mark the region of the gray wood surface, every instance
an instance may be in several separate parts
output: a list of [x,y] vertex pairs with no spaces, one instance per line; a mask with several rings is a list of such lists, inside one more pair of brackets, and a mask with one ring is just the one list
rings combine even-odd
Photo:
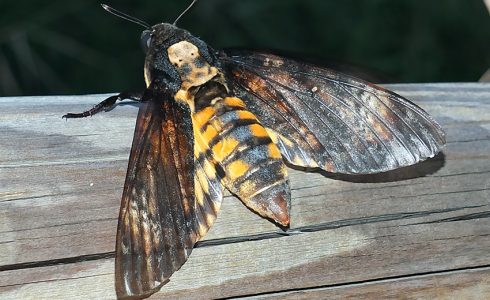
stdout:
[[[426,84],[392,85],[388,87],[411,99],[432,114],[446,130],[448,143],[440,156],[412,167],[373,176],[334,176],[290,170],[292,189],[292,222],[290,231],[286,233],[248,210],[234,197],[227,195],[216,223],[206,238],[193,252],[189,260],[153,298],[200,299],[226,297],[272,298],[276,299],[349,298],[461,298],[490,299],[490,84],[469,83],[465,84]],[[114,299],[113,274],[115,234],[119,206],[137,111],[135,103],[120,105],[109,113],[103,113],[90,118],[66,121],[60,118],[64,113],[82,111],[104,99],[107,95],[87,96],[23,97],[0,98],[0,299]]]

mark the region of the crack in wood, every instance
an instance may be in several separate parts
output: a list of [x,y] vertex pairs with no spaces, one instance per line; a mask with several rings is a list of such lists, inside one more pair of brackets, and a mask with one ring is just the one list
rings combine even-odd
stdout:
[[[401,196],[397,196],[398,199],[403,198],[416,198],[424,196],[446,195],[453,194],[464,194],[474,192],[488,191],[490,189],[485,188],[483,189],[473,189],[467,190],[453,191],[445,192],[433,193],[429,193],[413,195]],[[390,199],[393,197],[386,197],[382,198],[378,198],[377,200],[383,200]]]
[[373,216],[350,219],[345,220],[341,220],[309,226],[297,228],[302,232],[313,232],[322,230],[333,229],[349,226],[359,225],[371,223],[383,222],[421,217],[436,214],[452,212],[473,208],[479,208],[485,205],[477,205],[475,206],[468,206],[452,208],[433,210],[415,212],[411,212],[391,214],[386,214],[377,216]]
[[[444,209],[415,212],[398,213],[341,220],[294,228],[286,231],[280,231],[257,234],[245,236],[232,237],[209,240],[201,241],[196,244],[194,248],[216,246],[229,244],[264,240],[277,238],[334,229],[343,227],[398,220],[416,218],[436,214],[452,212],[467,209],[484,207],[484,205],[468,206]],[[107,252],[87,255],[41,261],[20,263],[0,266],[0,272],[6,271],[52,266],[62,264],[70,264],[103,259],[114,258],[115,254],[112,250],[111,252]],[[490,217],[490,212],[486,211],[486,217]],[[457,217],[442,219],[443,220],[455,219]],[[428,223],[411,224],[411,225],[428,224]],[[469,215],[477,215],[478,213]]]
[[90,275],[74,277],[65,278],[61,278],[42,280],[34,281],[21,283],[15,284],[0,285],[0,287],[4,288],[8,287],[23,286],[27,284],[43,283],[52,282],[64,281],[80,279],[87,278],[100,277],[110,275],[112,275],[112,273],[101,273],[103,274]]
[[28,262],[6,265],[0,266],[0,272],[34,268],[53,266],[57,265],[78,263],[88,261],[98,260],[102,259],[115,258],[115,252],[113,251],[109,252],[93,254],[70,257],[58,259],[54,259],[42,261]]
[[466,221],[476,219],[486,218],[490,218],[490,211],[482,211],[484,212],[480,212],[468,214],[460,216],[442,219],[438,220],[424,222],[409,224],[411,225],[415,225],[430,224],[447,222]]
[[[344,189],[336,191],[330,191],[327,195],[344,194],[350,192],[358,192],[375,190],[379,190],[397,188],[405,187],[409,186],[412,187],[424,184],[421,182],[409,182],[411,183],[406,183],[386,185],[382,186],[370,187],[364,187],[356,189]],[[291,191],[299,191],[311,189],[316,189],[322,186],[322,184],[318,184],[316,185],[308,186],[297,188],[292,188]],[[293,200],[312,197],[316,197],[321,196],[326,194],[321,193],[319,194],[310,194],[302,196],[295,196]]]
[[356,281],[314,286],[300,288],[282,289],[278,291],[271,291],[253,294],[247,294],[230,297],[215,298],[218,299],[237,299],[270,295],[279,295],[293,292],[310,291],[332,288],[346,287],[350,287],[369,284],[382,283],[410,279],[423,278],[428,276],[441,275],[448,275],[471,271],[485,271],[490,270],[490,265],[482,265],[478,266],[471,266],[469,267],[439,270],[400,275],[382,277]]

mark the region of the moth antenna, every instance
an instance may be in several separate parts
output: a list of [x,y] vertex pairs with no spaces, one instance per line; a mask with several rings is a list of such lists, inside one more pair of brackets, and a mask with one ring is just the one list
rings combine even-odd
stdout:
[[173,23],[174,27],[178,21],[191,9],[198,0],[193,0],[189,6],[177,17]]
[[151,26],[147,23],[141,20],[127,14],[119,11],[105,4],[101,4],[102,8],[108,12],[116,16],[129,21],[135,23],[144,27],[149,30],[151,29]]

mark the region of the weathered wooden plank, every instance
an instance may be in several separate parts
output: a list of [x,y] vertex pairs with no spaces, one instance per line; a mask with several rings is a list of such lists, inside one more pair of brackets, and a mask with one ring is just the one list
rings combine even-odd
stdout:
[[382,280],[364,283],[348,284],[350,285],[304,290],[262,295],[249,298],[251,299],[280,299],[287,300],[292,299],[296,300],[309,299],[475,299],[482,300],[487,299],[490,294],[490,268],[482,268],[482,269],[459,271],[444,272],[433,275],[421,275],[402,278]]
[[[286,289],[321,286],[412,274],[472,267],[488,264],[489,229],[490,143],[490,84],[437,84],[433,85],[397,85],[392,87],[414,100],[436,117],[448,133],[448,144],[442,156],[417,166],[380,175],[356,177],[337,176],[340,180],[333,180],[321,175],[294,171],[291,176],[293,192],[292,230],[304,230],[302,234],[279,237],[281,232],[272,224],[251,213],[232,197],[227,197],[218,220],[207,238],[209,245],[196,249],[189,262],[175,275],[163,292],[177,297],[250,295],[260,292],[274,292]],[[4,296],[23,298],[32,293],[39,295],[61,295],[94,298],[113,297],[112,262],[106,259],[42,267],[51,264],[98,258],[100,254],[113,252],[119,202],[137,109],[132,105],[121,105],[110,113],[83,120],[63,121],[60,117],[64,112],[82,110],[99,101],[103,96],[71,97],[0,98],[0,133],[2,137],[0,152],[0,271],[0,290]],[[75,290],[80,284],[95,287],[91,293],[86,286]],[[36,268],[24,268],[32,262]],[[353,273],[360,265],[367,267]]]
[[[453,222],[400,226],[398,221],[383,222],[379,224],[363,224],[285,237],[197,248],[182,270],[176,273],[159,295],[169,299],[204,299],[228,296],[238,296],[309,287],[334,285],[414,274],[466,268],[490,264],[487,250],[490,245],[490,222],[488,218],[479,220],[474,219],[465,223]],[[41,268],[0,272],[2,286],[0,290],[4,299],[25,299],[35,295],[39,299],[46,299],[57,295],[61,298],[80,298],[91,299],[113,298],[113,260],[101,260]]]

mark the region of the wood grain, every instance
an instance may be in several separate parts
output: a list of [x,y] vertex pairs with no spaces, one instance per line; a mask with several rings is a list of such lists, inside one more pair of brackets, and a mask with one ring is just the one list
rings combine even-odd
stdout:
[[[441,155],[415,166],[372,176],[334,176],[318,172],[308,173],[290,169],[292,192],[292,226],[286,233],[246,209],[237,199],[228,195],[215,225],[205,240],[198,245],[188,261],[155,298],[163,297],[187,299],[229,297],[323,298],[392,297],[411,295],[415,298],[430,298],[461,294],[483,299],[489,297],[488,278],[490,235],[490,84],[415,84],[388,86],[420,105],[435,117],[447,132],[448,144]],[[111,112],[80,120],[61,120],[63,113],[82,111],[108,95],[0,98],[0,243],[0,299],[114,299],[113,276],[113,256],[118,210],[137,110],[134,104],[119,105]]]

